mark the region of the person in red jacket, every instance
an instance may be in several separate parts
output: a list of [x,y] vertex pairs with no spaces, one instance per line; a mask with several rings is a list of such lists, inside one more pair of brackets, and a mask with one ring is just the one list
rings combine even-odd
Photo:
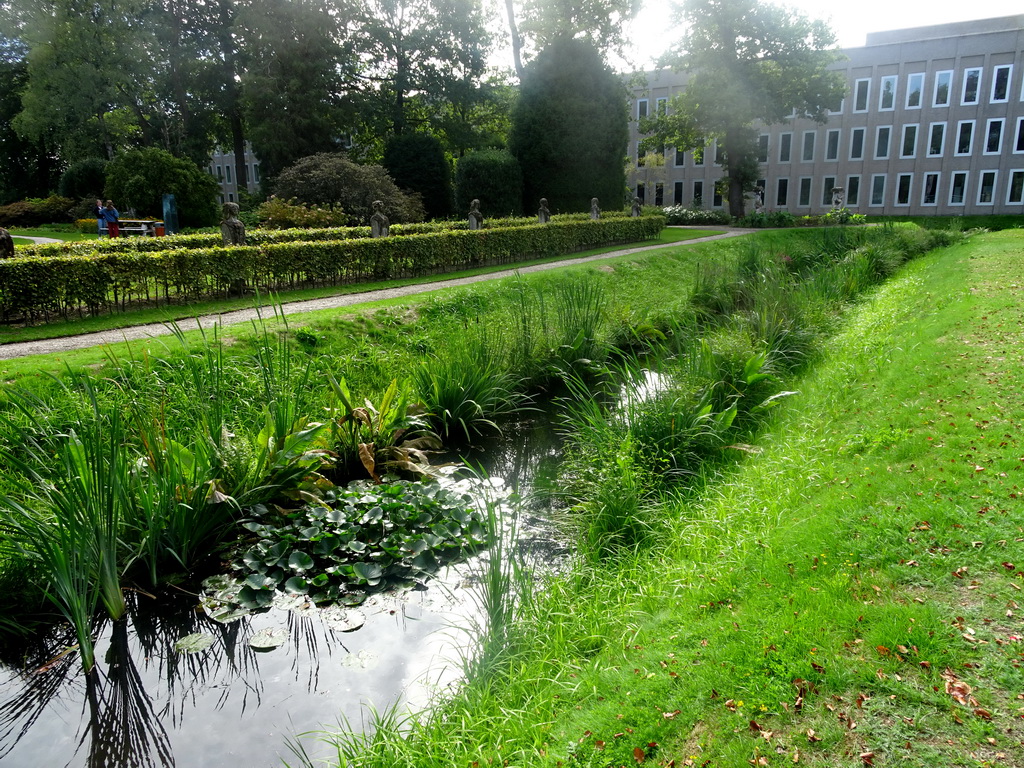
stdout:
[[106,226],[109,237],[119,237],[119,213],[113,204],[111,200],[107,200],[102,207],[97,200],[97,217],[106,222]]

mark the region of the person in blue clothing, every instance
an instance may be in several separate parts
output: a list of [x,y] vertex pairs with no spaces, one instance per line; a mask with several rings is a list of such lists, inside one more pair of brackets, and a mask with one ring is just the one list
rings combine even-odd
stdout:
[[106,227],[109,237],[119,237],[119,213],[110,199],[104,203],[97,199],[97,218],[106,223]]

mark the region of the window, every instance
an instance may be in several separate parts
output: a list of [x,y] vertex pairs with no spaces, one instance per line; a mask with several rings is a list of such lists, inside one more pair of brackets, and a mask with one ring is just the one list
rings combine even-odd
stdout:
[[922,205],[927,206],[932,206],[937,205],[937,197],[940,173],[935,172],[925,173],[924,180],[924,185],[922,195]]
[[897,181],[896,206],[908,206],[910,202],[912,179],[912,174],[899,174]]
[[870,206],[880,206],[884,205],[886,176],[883,174],[877,174],[872,176],[871,185],[871,191]]
[[831,206],[832,202],[832,191],[836,186],[836,177],[832,176],[826,176],[824,179],[824,183],[822,189],[822,206]]
[[1016,138],[1015,138],[1013,151],[1015,154],[1024,153],[1024,116],[1018,118],[1016,130]]
[[801,177],[799,183],[798,206],[802,207],[806,207],[810,205],[812,183],[812,179],[808,177]]
[[693,156],[693,162],[695,166],[704,166],[704,157],[706,150],[706,143],[704,143],[694,149],[692,154]]
[[758,138],[758,162],[763,163],[768,163],[769,143],[769,134],[760,134]]
[[714,161],[717,164],[724,164],[725,160],[724,153],[722,147],[718,145],[716,140],[715,144]]
[[261,180],[260,178],[259,167],[260,167],[258,163],[253,163],[252,168],[253,179],[255,183],[259,184]]
[[891,126],[878,126],[876,133],[876,141],[874,159],[886,159],[889,155],[889,147],[891,132]]
[[225,173],[225,177],[226,183],[231,184],[232,182],[232,170],[231,166],[224,166]]
[[782,207],[787,205],[788,195],[788,179],[784,178],[777,179],[777,185],[776,206]]
[[792,138],[792,133],[780,133],[779,162],[790,162],[791,158]]
[[846,194],[846,205],[849,207],[855,207],[859,205],[859,195],[860,175],[852,175],[847,177]]
[[960,171],[952,173],[949,204],[955,206],[960,206],[964,205],[967,181],[967,172]]
[[844,109],[845,99],[841,98],[837,104],[830,106],[829,111],[829,115],[838,115],[842,114]]
[[661,97],[656,99],[656,114],[660,116],[667,114],[667,103],[668,101],[667,97]]
[[713,200],[712,205],[716,208],[721,208],[723,205],[723,198],[722,194],[718,190],[718,185],[716,184],[713,196]]
[[814,159],[814,153],[816,133],[813,131],[808,131],[803,133],[802,160],[804,162],[812,162]]
[[682,167],[685,162],[685,152],[677,148],[674,151],[675,155],[674,159],[674,163],[675,167]]
[[963,87],[961,103],[964,105],[977,104],[979,100],[979,95],[981,84],[981,76],[982,72],[981,68],[971,68],[965,70]]
[[933,106],[938,107],[949,106],[953,72],[951,71],[941,71],[936,73],[934,90],[933,95]]
[[881,78],[879,100],[879,111],[892,111],[895,107],[895,97],[897,85],[897,76],[886,76]]
[[703,181],[698,180],[693,182],[693,193],[692,204],[696,207],[703,205]]
[[1001,150],[1001,146],[1004,122],[1004,118],[995,118],[987,120],[986,131],[985,145],[983,153],[987,155],[999,154]]
[[970,155],[971,151],[973,136],[974,120],[966,120],[958,122],[957,141],[954,154],[958,156]]
[[673,199],[673,205],[682,205],[683,199],[684,182],[680,181],[674,182]]
[[992,205],[994,200],[994,194],[997,176],[997,171],[983,171],[981,175],[981,180],[977,201],[979,205]]
[[229,192],[228,197],[229,202],[234,202],[234,194]]
[[990,102],[995,103],[1007,102],[1009,98],[1009,87],[1012,71],[1012,65],[1004,65],[995,67]]
[[643,205],[646,201],[646,189],[645,184],[641,183],[636,185],[635,195],[640,201]]
[[916,154],[916,148],[918,129],[918,124],[910,124],[903,126],[903,132],[900,155],[901,158],[913,158]]
[[851,134],[850,160],[856,160],[863,159],[864,155],[865,128],[853,128]]
[[222,166],[217,165],[216,170],[216,175],[219,182],[223,182],[224,177],[223,170]]
[[636,149],[636,164],[637,168],[645,167],[645,154],[642,149],[642,142],[637,142]]
[[915,73],[908,76],[908,88],[906,102],[906,109],[916,109],[921,108],[923,99],[924,77],[924,73]]
[[655,188],[655,196],[654,205],[660,207],[664,206],[664,183],[656,183]]
[[1024,170],[1012,170],[1008,187],[1007,204],[1020,204],[1024,203]]
[[870,79],[857,79],[854,85],[854,103],[853,112],[866,112],[868,109],[868,103],[870,87]]
[[825,159],[829,161],[834,161],[838,160],[840,139],[840,130],[834,129],[827,132],[826,145],[826,155]]
[[637,115],[638,119],[646,118],[648,115],[648,99],[640,99],[637,103]]
[[944,149],[945,123],[932,123],[929,132],[929,136],[928,157],[942,157]]

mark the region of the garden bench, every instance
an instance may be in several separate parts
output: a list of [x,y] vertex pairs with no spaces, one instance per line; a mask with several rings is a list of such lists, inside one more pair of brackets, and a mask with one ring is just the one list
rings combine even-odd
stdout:
[[[126,219],[119,219],[119,230],[122,235],[127,236],[131,235],[150,236],[164,236],[164,221]],[[100,234],[104,236],[107,232],[105,222],[101,221]]]

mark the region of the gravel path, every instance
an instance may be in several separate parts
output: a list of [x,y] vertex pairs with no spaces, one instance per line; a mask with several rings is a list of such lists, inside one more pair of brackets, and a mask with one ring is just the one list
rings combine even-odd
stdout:
[[[756,231],[748,229],[733,229],[724,233],[675,243],[636,247],[593,256],[514,268],[482,275],[444,280],[421,284],[335,296],[283,304],[279,309],[286,315],[303,313],[425,293],[444,288],[471,284],[505,277],[542,271],[661,248],[682,246],[739,236]],[[65,352],[99,345],[120,343],[124,341],[159,337],[172,334],[168,324],[159,323],[128,327],[81,335],[0,345],[0,359],[9,359],[41,354]],[[214,325],[227,326],[251,321],[257,317],[258,309],[253,308],[178,320],[177,325],[183,330],[194,330],[199,327],[210,328]],[[263,316],[273,315],[273,308],[262,308]],[[689,227],[688,229],[716,229],[713,227]]]

